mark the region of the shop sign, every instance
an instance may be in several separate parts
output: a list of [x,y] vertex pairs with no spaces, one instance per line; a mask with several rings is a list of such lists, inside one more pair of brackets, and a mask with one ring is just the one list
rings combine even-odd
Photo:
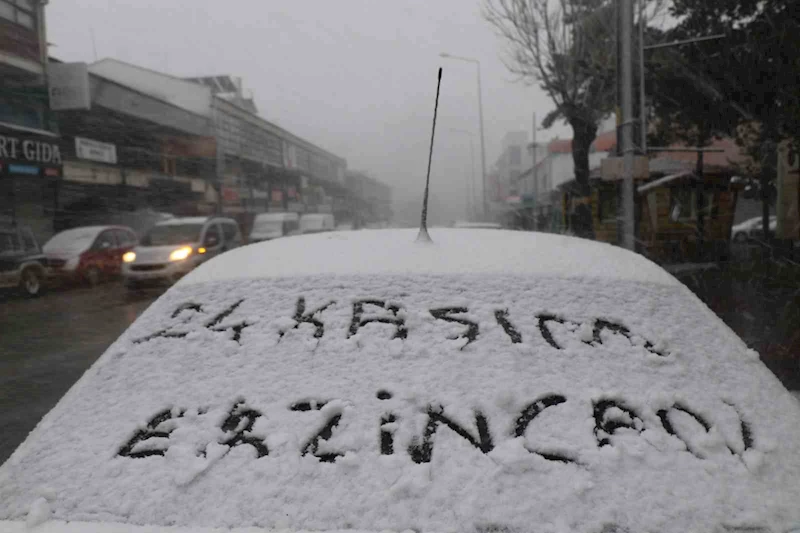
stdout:
[[223,201],[227,203],[234,203],[238,202],[240,198],[238,190],[233,188],[227,187],[222,187],[222,193]]
[[83,159],[95,161],[103,163],[113,164],[117,164],[117,155],[115,144],[105,143],[82,137],[75,137],[75,148],[77,157]]
[[34,164],[50,164],[61,165],[62,162],[59,145],[55,143],[29,138],[5,135],[0,135],[0,158],[9,162],[14,162]]
[[48,85],[50,109],[55,111],[60,110],[90,109],[91,105],[90,88],[88,67],[86,63],[53,63],[48,66]]

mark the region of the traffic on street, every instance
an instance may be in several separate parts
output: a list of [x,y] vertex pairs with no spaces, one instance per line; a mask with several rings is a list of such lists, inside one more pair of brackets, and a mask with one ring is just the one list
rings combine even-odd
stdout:
[[4,462],[42,418],[106,349],[141,313],[163,290],[158,289],[132,294],[118,282],[94,288],[80,288],[72,290],[50,290],[37,299],[27,299],[5,294],[0,301],[0,330],[2,337],[0,344],[0,452],[0,463]]

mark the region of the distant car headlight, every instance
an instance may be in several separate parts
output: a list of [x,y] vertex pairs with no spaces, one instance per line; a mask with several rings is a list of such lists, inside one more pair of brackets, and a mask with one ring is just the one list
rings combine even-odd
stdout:
[[179,261],[184,260],[190,256],[192,252],[192,248],[187,246],[188,247],[183,247],[173,251],[169,257],[171,261]]
[[125,253],[124,253],[122,257],[123,262],[127,263],[131,263],[135,261],[136,257],[136,255],[133,251],[129,251]]

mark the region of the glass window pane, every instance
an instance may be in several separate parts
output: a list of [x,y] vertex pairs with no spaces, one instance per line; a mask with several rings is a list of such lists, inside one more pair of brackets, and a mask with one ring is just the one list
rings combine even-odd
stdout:
[[27,28],[34,29],[34,22],[32,16],[22,11],[17,11],[17,22],[21,25]]
[[13,21],[15,21],[15,17],[14,13],[15,11],[13,6],[4,0],[0,0],[0,17]]

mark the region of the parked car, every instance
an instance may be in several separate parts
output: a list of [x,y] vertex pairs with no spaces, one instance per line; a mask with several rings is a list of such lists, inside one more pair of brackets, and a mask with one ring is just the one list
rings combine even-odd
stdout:
[[138,239],[135,233],[131,228],[123,226],[89,226],[75,228],[63,231],[52,237],[43,247],[51,275],[62,281],[82,281],[94,286],[104,280],[117,277],[121,274],[122,256],[136,246]]
[[331,231],[335,230],[335,220],[333,214],[303,214],[300,219],[300,233],[304,234]]
[[299,233],[299,222],[300,216],[296,213],[289,212],[287,213],[264,213],[256,215],[254,219],[253,226],[248,241],[253,243],[296,234]]
[[[764,238],[763,225],[763,221],[760,217],[759,219],[750,229],[748,233],[749,238],[755,240],[760,240]],[[771,216],[769,220],[769,230],[774,234],[777,228],[777,216]]]
[[[747,242],[749,239],[758,238],[763,238],[763,231],[762,216],[751,218],[733,226],[731,231],[731,235],[734,242],[741,243]],[[770,230],[774,232],[777,227],[777,217],[771,215],[770,220]]]
[[749,348],[687,288],[645,257],[607,244],[543,233],[433,228],[433,244],[416,242],[417,230],[379,230],[305,236],[238,248],[199,266],[153,303],[83,376],[0,468],[0,531],[60,533],[91,531],[275,531],[656,532],[787,532],[800,521],[800,405]]
[[498,223],[486,222],[476,222],[462,221],[458,221],[454,223],[454,228],[463,229],[502,229],[502,225]]
[[350,222],[343,222],[345,223],[340,223],[336,225],[336,231],[351,231],[355,229],[355,227],[354,223]]
[[47,276],[47,260],[30,228],[15,226],[0,226],[0,289],[17,289],[23,294],[30,297],[38,296],[42,292]]
[[242,245],[243,241],[239,226],[233,219],[220,217],[184,217],[170,219],[157,224],[149,230],[134,249],[123,256],[123,276],[126,287],[135,289],[146,283],[172,283],[204,262],[217,255]]

